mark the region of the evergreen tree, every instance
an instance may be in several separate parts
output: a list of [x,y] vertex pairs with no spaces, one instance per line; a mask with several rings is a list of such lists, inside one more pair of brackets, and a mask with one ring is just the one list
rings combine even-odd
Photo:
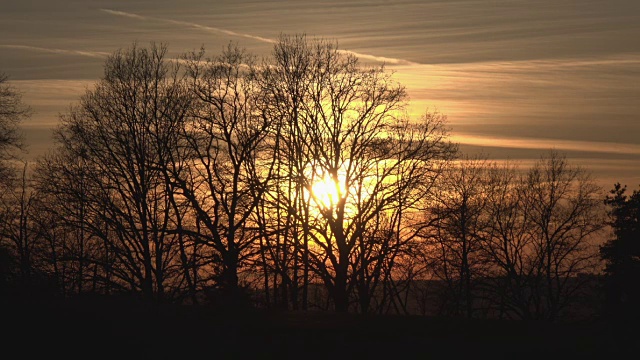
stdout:
[[632,312],[636,315],[640,314],[636,306],[640,303],[640,288],[639,284],[640,272],[640,190],[635,190],[631,195],[627,195],[627,187],[617,183],[606,198],[605,203],[609,208],[610,223],[614,236],[600,248],[601,257],[606,261],[605,274],[605,283],[607,308],[627,317]]

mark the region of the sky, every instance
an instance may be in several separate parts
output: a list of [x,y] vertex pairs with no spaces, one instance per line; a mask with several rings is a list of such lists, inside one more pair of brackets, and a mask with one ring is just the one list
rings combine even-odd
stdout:
[[23,93],[23,99],[33,110],[33,115],[23,125],[30,150],[28,157],[35,159],[52,147],[51,130],[58,124],[59,114],[64,113],[102,76],[105,58],[115,51],[133,44],[166,43],[170,58],[203,47],[211,54],[216,54],[231,41],[260,56],[267,56],[279,34],[301,34],[337,41],[340,48],[355,54],[366,64],[383,64],[409,92],[409,112],[417,117],[428,111],[437,111],[447,116],[452,138],[466,155],[483,154],[498,160],[507,159],[528,165],[553,148],[564,153],[572,164],[584,166],[607,191],[618,181],[635,190],[640,184],[640,1],[636,0],[397,0],[318,1],[304,0],[272,1],[214,0],[0,0],[0,71],[9,76],[12,85]]

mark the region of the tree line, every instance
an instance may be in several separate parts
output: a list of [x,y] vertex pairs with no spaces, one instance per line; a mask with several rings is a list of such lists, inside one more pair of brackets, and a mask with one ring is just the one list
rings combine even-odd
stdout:
[[[552,150],[529,168],[463,155],[449,139],[445,115],[427,111],[418,119],[407,114],[408,93],[383,66],[367,66],[329,40],[282,35],[269,56],[261,59],[234,44],[211,57],[204,48],[169,59],[166,45],[130,46],[107,57],[102,78],[60,117],[60,125],[54,130],[55,146],[32,166],[25,164],[12,174],[11,161],[4,157],[0,230],[2,288],[8,293],[31,288],[65,297],[87,294],[133,295],[154,303],[212,303],[223,310],[245,304],[275,308],[307,310],[317,308],[366,313],[426,313],[428,305],[441,315],[554,320],[567,312],[588,286],[604,260],[604,273],[621,280],[611,287],[612,300],[638,299],[637,290],[617,274],[638,266],[638,192],[627,198],[619,184],[607,200],[587,170],[571,165],[564,155]],[[20,145],[16,124],[29,115],[17,92],[0,79],[0,151]],[[609,223],[617,231],[603,248],[597,244]]]

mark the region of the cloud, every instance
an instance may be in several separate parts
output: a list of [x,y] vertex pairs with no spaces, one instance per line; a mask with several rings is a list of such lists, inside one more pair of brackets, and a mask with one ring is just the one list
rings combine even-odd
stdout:
[[[266,43],[276,43],[276,40],[250,34],[237,32],[220,28],[207,26],[191,22],[181,21],[163,18],[144,16],[132,13],[107,9],[99,9],[102,11],[113,15],[144,20],[158,21],[176,25],[183,26],[194,29],[226,34],[231,36],[248,38]],[[348,50],[338,50],[341,52],[351,54],[359,58],[374,61],[397,65],[418,65],[417,63],[402,59],[377,56]]]
[[255,40],[267,43],[275,43],[275,40],[249,34],[236,32],[224,29],[202,25],[195,23],[155,17],[143,16],[126,12],[107,9],[101,9],[99,10],[114,15],[144,20],[160,21],[171,24],[189,27],[195,29],[213,32],[223,33],[232,36],[249,38]]
[[605,142],[582,141],[533,138],[513,138],[503,137],[481,136],[466,134],[456,134],[449,137],[452,142],[469,145],[505,148],[534,149],[554,149],[568,151],[593,152],[619,154],[636,155],[640,155],[640,145],[636,144]]
[[23,94],[23,99],[34,111],[34,116],[29,121],[24,123],[23,126],[45,125],[50,126],[59,122],[58,116],[61,112],[65,112],[70,104],[75,103],[86,90],[92,88],[96,80],[90,79],[75,79],[71,80],[51,79],[38,79],[36,80],[12,80],[12,82]]
[[113,10],[107,9],[101,9],[99,10],[113,15],[128,17],[131,18],[143,20],[147,18],[136,14],[120,11]]
[[76,55],[97,58],[103,58],[109,55],[109,53],[105,52],[74,50],[63,49],[49,48],[30,46],[24,45],[6,45],[0,44],[0,48],[5,48],[22,50],[43,52],[59,54],[70,55]]
[[343,53],[351,54],[359,58],[381,62],[388,64],[401,65],[419,65],[418,63],[412,62],[408,60],[395,58],[384,57],[366,54],[359,53],[354,51],[346,50],[337,50]]

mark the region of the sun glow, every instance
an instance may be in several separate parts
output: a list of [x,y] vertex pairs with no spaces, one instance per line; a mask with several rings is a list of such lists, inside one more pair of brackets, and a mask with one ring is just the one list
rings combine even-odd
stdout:
[[312,185],[311,191],[314,199],[319,206],[327,209],[334,207],[340,198],[346,196],[345,180],[339,178],[336,182],[331,176],[327,174],[321,178]]

